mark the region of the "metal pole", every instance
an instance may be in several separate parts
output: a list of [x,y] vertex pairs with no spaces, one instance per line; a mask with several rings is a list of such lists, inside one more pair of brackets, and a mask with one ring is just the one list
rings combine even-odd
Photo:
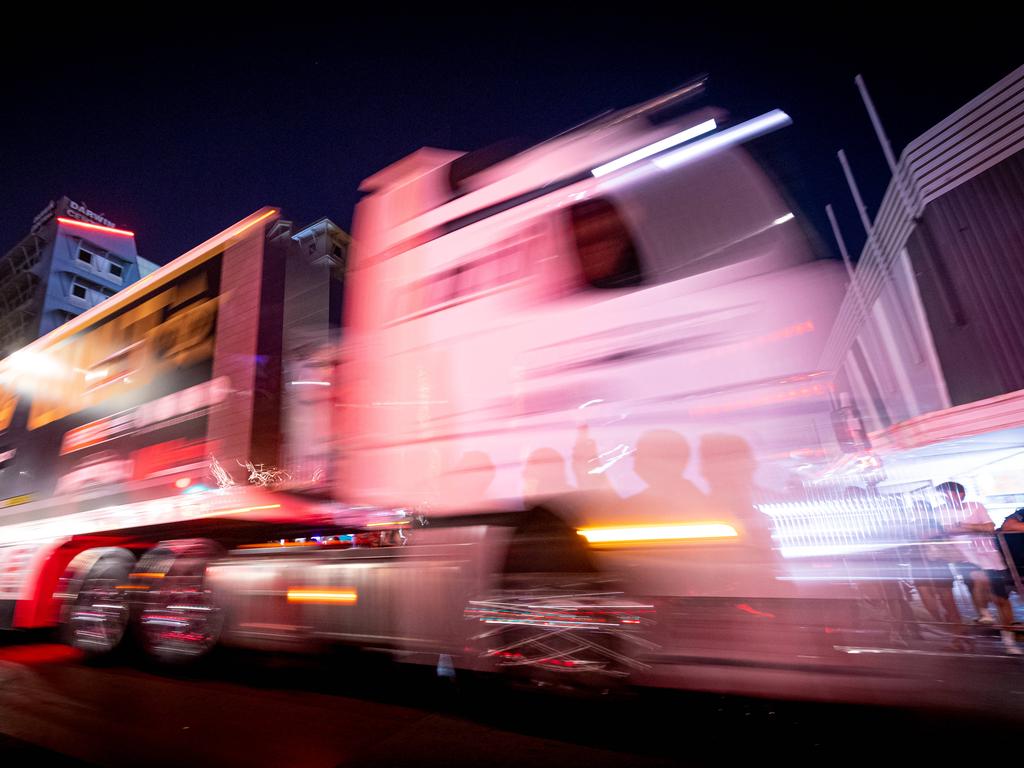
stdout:
[[[850,287],[864,319],[863,332],[865,337],[872,336],[871,318],[868,312],[867,304],[860,289],[850,256],[833,210],[830,203],[826,207],[826,212],[828,217],[850,281]],[[890,384],[888,377],[884,381],[878,373],[869,369],[869,373],[874,375],[879,385],[889,388]],[[884,425],[873,402],[870,405],[877,424]],[[880,333],[877,340],[880,347],[884,345]],[[853,337],[855,344],[859,334],[855,332]],[[864,385],[864,392],[870,395],[870,390]],[[873,369],[866,354],[865,362]],[[869,347],[862,346],[866,351]]]
[[[949,288],[950,280],[941,263],[933,254],[937,252],[928,226],[923,217],[924,205],[917,179],[907,163],[904,167],[905,173],[901,173],[891,146],[862,76],[857,74],[855,81],[891,172],[907,214],[921,238],[921,247],[925,256],[930,259],[939,274],[938,295],[949,320],[959,326],[964,326],[963,312],[956,297]],[[921,340],[927,363],[933,369],[942,400],[948,408],[950,402],[946,383],[942,373],[942,369],[933,347],[926,337]],[[914,305],[918,310],[918,323],[923,328],[927,328],[927,321],[921,314],[922,310],[919,297]],[[905,278],[912,283],[917,281],[909,272]]]
[[[844,150],[839,150],[837,154],[856,205],[867,239],[867,244],[874,252],[886,281],[890,283],[895,283],[874,236],[874,230],[847,159]],[[915,364],[922,362],[923,358],[909,319],[905,314],[904,309],[897,293],[895,302],[898,317],[904,333],[909,341],[913,354]]]
[[840,230],[831,204],[826,204],[826,212],[835,238],[845,265],[852,288],[866,322],[868,318],[866,306],[855,278],[855,274],[848,251]]
[[[899,172],[895,156],[876,110],[868,92],[865,82],[862,76],[858,74],[855,78],[855,83],[859,90],[890,170],[897,185],[898,190],[906,210],[912,219],[916,217],[916,201],[912,203],[905,190]],[[916,192],[915,186],[911,183],[911,193]],[[919,195],[915,196],[919,199]]]
[[874,247],[872,239],[872,225],[864,203],[853,175],[844,150],[840,149],[837,153],[837,156],[843,169],[845,177],[849,187],[864,229],[868,237],[869,243]]

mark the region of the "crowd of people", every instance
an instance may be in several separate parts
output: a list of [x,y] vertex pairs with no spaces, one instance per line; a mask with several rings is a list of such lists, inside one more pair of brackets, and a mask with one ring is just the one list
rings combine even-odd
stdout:
[[[952,632],[956,649],[967,651],[977,633],[968,631],[969,626],[998,631],[1006,654],[1024,655],[1015,635],[1024,630],[1016,621],[1010,594],[1020,590],[1020,575],[1024,568],[1024,534],[1024,508],[1016,510],[997,527],[986,507],[980,501],[968,500],[964,485],[948,480],[925,492],[912,495],[885,494],[855,486],[819,497],[802,489],[791,490],[789,501],[796,497],[807,506],[841,507],[848,515],[861,513],[873,521],[878,542],[889,556],[875,554],[875,589],[888,607],[889,618],[904,636],[920,637],[920,625],[928,620]],[[915,596],[926,616],[915,614],[913,605]],[[960,583],[969,600],[956,600]],[[975,616],[965,618],[966,604],[973,608]]]
[[[894,623],[917,628],[926,623],[952,635],[955,648],[968,650],[977,634],[970,627],[999,634],[1003,650],[1010,655],[1024,655],[1016,637],[1024,628],[1017,623],[1010,595],[1019,585],[1024,566],[1024,507],[1009,515],[998,528],[982,502],[967,499],[965,486],[952,481],[938,484],[932,493],[896,497],[855,487],[845,488],[840,499],[866,511],[901,509],[900,520],[892,520],[889,541],[897,543],[901,569],[909,565],[909,578],[886,575],[879,580]],[[561,511],[571,514],[574,506],[564,501],[574,498],[591,518],[604,505],[618,522],[635,520],[647,523],[710,520],[728,520],[738,531],[749,553],[762,553],[767,559],[778,557],[778,541],[773,542],[772,519],[759,511],[760,501],[782,501],[780,496],[755,485],[756,466],[751,446],[735,434],[704,434],[692,456],[703,489],[687,478],[691,462],[690,444],[680,433],[662,428],[641,434],[631,452],[631,469],[643,488],[635,493],[619,493],[599,466],[598,452],[585,427],[580,429],[572,456],[568,461],[557,450],[542,447],[530,453],[523,464],[523,501],[528,507],[556,497],[562,500]],[[465,453],[452,476],[464,485],[458,489],[461,496],[484,500],[496,470],[485,452]],[[784,496],[813,508],[818,499],[804,490],[788,488]],[[957,601],[959,584],[970,599]],[[966,605],[973,605],[974,617],[965,617]]]
[[[1017,641],[1017,633],[1024,629],[1016,620],[1010,594],[1018,589],[1024,568],[1024,507],[1013,512],[997,527],[983,503],[967,499],[965,486],[953,481],[938,484],[932,493],[896,500],[906,513],[890,535],[902,543],[899,559],[910,564],[909,585],[882,578],[889,603],[899,604],[897,619],[909,624],[920,624],[911,607],[915,594],[930,621],[952,634],[954,648],[968,651],[976,634],[968,630],[969,624],[998,633],[1005,653],[1024,656],[1024,648]],[[757,501],[774,495],[754,484],[756,466],[749,444],[733,435],[709,435],[702,438],[697,452],[699,474],[708,487],[706,493],[684,477],[691,456],[684,437],[670,430],[654,430],[639,437],[633,456],[633,470],[646,487],[637,494],[618,498],[617,510],[624,518],[651,521],[660,517],[730,519],[742,532],[755,551],[773,550],[769,518],[757,512]],[[549,449],[541,449],[530,455],[524,472],[528,496],[556,495],[571,490],[562,456]],[[579,487],[611,490],[607,478],[587,476],[584,465],[595,453],[582,439],[572,460]],[[868,508],[881,497],[862,488],[847,488],[845,495]],[[959,582],[963,585],[976,615],[966,618],[955,593]],[[901,593],[907,585],[911,594]]]
[[[928,612],[934,619],[959,627],[964,623],[953,592],[956,577],[960,578],[968,590],[975,613],[973,622],[979,625],[998,626],[1005,651],[1013,655],[1024,655],[1024,651],[1016,641],[1017,625],[1009,595],[1017,583],[1012,574],[1020,572],[1012,552],[1019,549],[1015,533],[1024,532],[1024,508],[1007,517],[998,529],[982,503],[967,500],[964,485],[951,481],[935,486],[941,502],[930,508],[922,501],[915,501],[915,511],[920,522],[917,554],[912,560],[914,586]],[[1004,556],[1003,541],[1010,543]],[[989,610],[993,605],[998,617]]]

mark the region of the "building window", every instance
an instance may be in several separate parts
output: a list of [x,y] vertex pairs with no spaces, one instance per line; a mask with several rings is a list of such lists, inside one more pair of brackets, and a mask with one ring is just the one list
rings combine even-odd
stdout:
[[81,262],[91,265],[93,264],[93,258],[94,254],[82,248],[80,248],[77,255],[77,259]]
[[85,286],[81,284],[77,283],[72,283],[71,290],[71,295],[76,298],[84,300],[87,298],[87,290]]
[[643,279],[636,247],[622,217],[610,202],[602,198],[596,198],[574,205],[570,210],[570,220],[578,257],[585,281],[594,288],[611,289],[632,287],[641,284]]
[[75,311],[67,310],[54,310],[51,319],[55,328],[74,319],[79,313]]
[[111,262],[109,265],[109,271],[111,275],[119,279],[123,277],[123,268],[121,265]]

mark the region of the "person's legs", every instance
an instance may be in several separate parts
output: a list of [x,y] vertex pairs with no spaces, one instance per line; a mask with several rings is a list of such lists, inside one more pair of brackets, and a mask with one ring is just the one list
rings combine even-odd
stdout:
[[1009,598],[1008,586],[1005,571],[988,571],[987,577],[991,587],[992,598],[998,610],[1000,623],[1003,627],[1000,634],[1006,652],[1015,655],[1024,655],[1024,649],[1020,648],[1016,642],[1015,632],[1010,628],[1014,622],[1013,608]]
[[991,598],[990,581],[985,571],[973,565],[967,577],[972,602],[978,615],[978,621],[985,623],[993,623],[993,619],[988,609]]
[[953,592],[953,583],[951,581],[937,587],[936,591],[938,599],[944,611],[945,617],[955,635],[953,646],[956,651],[970,651],[973,646],[970,636],[963,624],[962,617]]
[[952,581],[948,582],[936,585],[935,590],[938,600],[943,610],[946,621],[959,627],[964,623],[954,596]]

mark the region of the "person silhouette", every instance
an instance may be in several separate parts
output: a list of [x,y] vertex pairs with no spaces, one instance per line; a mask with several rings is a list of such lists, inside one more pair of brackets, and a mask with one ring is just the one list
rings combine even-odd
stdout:
[[758,491],[754,481],[757,465],[751,446],[745,439],[737,435],[712,433],[702,436],[699,447],[700,470],[709,490],[709,500],[714,508],[740,524],[746,544],[770,555],[772,549],[772,539],[769,519],[755,508],[755,501]]
[[559,496],[576,490],[566,480],[566,462],[558,451],[548,447],[544,447],[533,451],[527,457],[523,473],[524,488],[523,492],[524,498],[528,503],[534,503],[545,498]]
[[690,459],[690,447],[685,438],[677,432],[664,428],[643,433],[637,441],[634,457],[634,471],[647,487],[643,491],[625,500],[625,507],[632,519],[650,521],[706,520],[709,511],[707,498],[693,483],[683,477]]

